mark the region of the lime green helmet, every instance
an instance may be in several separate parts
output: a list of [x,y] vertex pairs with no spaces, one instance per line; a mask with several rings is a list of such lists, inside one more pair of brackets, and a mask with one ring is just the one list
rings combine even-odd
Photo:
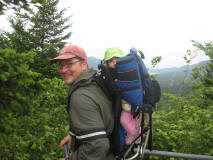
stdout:
[[113,48],[109,48],[105,51],[104,60],[105,62],[109,60],[114,57],[116,57],[120,58],[125,56],[122,50],[117,47],[111,47]]

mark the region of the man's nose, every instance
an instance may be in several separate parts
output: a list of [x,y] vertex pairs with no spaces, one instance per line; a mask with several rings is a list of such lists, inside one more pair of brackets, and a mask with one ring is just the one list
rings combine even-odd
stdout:
[[63,73],[67,70],[67,67],[65,66],[61,66],[59,69],[60,72]]

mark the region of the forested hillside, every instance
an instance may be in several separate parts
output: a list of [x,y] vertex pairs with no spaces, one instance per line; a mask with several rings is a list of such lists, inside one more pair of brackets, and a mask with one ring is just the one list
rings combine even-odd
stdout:
[[[30,4],[31,8],[27,7],[25,11],[17,6],[9,20],[11,25],[11,31],[0,30],[0,118],[0,160],[57,160],[63,157],[63,151],[59,147],[60,140],[68,134],[69,128],[66,107],[68,86],[65,85],[58,73],[58,66],[54,64],[49,63],[49,60],[57,55],[59,50],[68,43],[71,33],[72,24],[70,21],[71,17],[65,17],[65,9],[57,10],[58,0],[45,0],[39,1],[35,0],[34,3]],[[158,75],[158,79],[161,85],[162,91],[162,99],[157,105],[153,117],[153,150],[158,150],[174,152],[191,153],[205,155],[213,155],[213,73],[213,42],[200,43],[192,41],[195,52],[199,52],[208,56],[210,60],[208,64],[203,66],[197,66],[188,72],[184,72],[185,69],[169,72],[165,72]],[[100,61],[91,56],[88,60],[90,66],[95,68]],[[144,158],[149,160],[159,159],[163,160],[167,158],[150,156]],[[159,71],[155,70],[156,74]],[[0,13],[3,14],[2,9]]]
[[[185,95],[191,91],[191,85],[190,87],[191,82],[192,70],[193,68],[198,67],[203,65],[206,66],[209,61],[202,61],[197,64],[181,66],[182,67],[175,67],[160,69],[152,69],[150,73],[151,74],[156,74],[157,76],[157,80],[159,81],[163,94],[164,92],[168,93],[171,93],[177,95]],[[101,60],[94,57],[88,57],[88,63],[89,67],[91,67],[97,70],[99,69],[97,67]]]
[[[191,79],[186,83],[181,84],[181,82],[176,79],[177,73],[168,72],[167,80],[168,84],[164,83],[162,84],[163,94],[161,102],[158,105],[162,108],[154,113],[154,134],[155,148],[159,150],[167,150],[175,152],[182,152],[187,153],[202,154],[213,155],[212,145],[209,142],[213,139],[212,135],[213,129],[213,122],[209,119],[213,118],[213,111],[212,113],[213,105],[213,73],[212,75],[213,67],[213,61],[210,60],[207,65],[205,61],[203,66],[197,65],[192,71],[190,75]],[[209,43],[201,44],[193,41],[193,45],[197,50],[202,51],[212,60],[213,56],[213,44]],[[163,88],[163,84],[170,86],[173,86],[174,90],[170,88]],[[191,83],[191,87],[188,87],[187,83]],[[174,87],[178,82],[181,85]],[[167,93],[170,91],[175,94]]]
[[205,66],[207,65],[209,61],[203,61],[199,63],[192,65],[186,65],[178,68],[176,67],[172,68],[160,69],[155,69],[150,73],[157,74],[157,79],[159,82],[161,86],[162,92],[173,93],[171,94],[180,95],[185,95],[191,91],[191,86],[190,88],[192,73],[192,69],[196,67],[199,67],[203,65]]
[[191,72],[193,68],[198,67],[196,66],[207,65],[208,61],[202,61],[196,64],[191,65],[189,64],[179,67],[164,68],[162,69],[153,69],[150,71],[152,75],[153,74],[162,74],[167,73],[178,72],[182,72],[186,71]]

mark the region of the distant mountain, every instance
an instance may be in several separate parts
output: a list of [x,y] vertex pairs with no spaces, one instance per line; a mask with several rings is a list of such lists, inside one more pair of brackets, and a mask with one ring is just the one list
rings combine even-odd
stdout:
[[[190,86],[191,80],[190,80],[192,68],[197,67],[195,66],[205,65],[209,62],[207,61],[203,61],[199,63],[191,65],[186,65],[179,67],[174,67],[162,69],[154,69],[150,71],[149,70],[150,74],[158,74],[157,79],[159,82],[161,87],[162,93],[164,92],[178,94],[180,95],[185,94],[190,90]],[[100,64],[101,59],[100,59],[93,57],[88,57],[88,63],[89,67],[94,69],[98,71],[97,67],[99,63]],[[184,84],[183,82],[184,79]],[[186,71],[188,72],[185,72]]]
[[184,72],[186,70],[191,72],[192,68],[196,67],[197,66],[205,65],[209,62],[207,61],[202,61],[196,64],[190,65],[186,65],[179,67],[174,67],[162,69],[154,69],[149,72],[152,74],[160,74],[174,72]]
[[[186,70],[191,72],[192,68],[197,67],[195,66],[205,65],[209,62],[207,61],[201,61],[200,63],[191,65],[186,65],[179,67],[175,67],[160,69],[154,69],[150,71],[148,71],[152,74],[161,74],[175,72],[184,72]],[[92,56],[90,57],[88,57],[88,63],[89,67],[94,69],[97,70],[98,63],[99,65],[101,60],[101,59],[96,58]]]
[[87,61],[88,59],[88,65],[89,67],[94,69],[97,70],[98,68],[97,69],[98,63],[99,65],[101,60],[94,57],[88,57]]
[[184,95],[188,93],[191,89],[190,85],[191,83],[191,79],[192,68],[197,67],[195,66],[207,65],[208,61],[203,61],[199,63],[191,65],[187,65],[177,68],[176,67],[163,69],[156,69],[151,72],[151,74],[157,74],[157,79],[159,82],[163,93],[164,92],[171,93],[180,95]]

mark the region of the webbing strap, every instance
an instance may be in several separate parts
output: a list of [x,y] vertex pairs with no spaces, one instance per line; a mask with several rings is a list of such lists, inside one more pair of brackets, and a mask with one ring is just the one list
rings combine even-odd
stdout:
[[69,96],[68,94],[67,107],[67,111],[69,114],[70,108],[70,99],[72,95],[79,87],[76,87],[70,94]]
[[140,86],[133,86],[135,87],[131,87],[118,90],[121,92],[127,92],[128,91],[140,89]]
[[[134,62],[134,58],[130,58],[130,59],[123,61],[118,61],[117,64],[121,65],[129,63]],[[127,54],[127,56],[128,56],[128,55]]]
[[92,130],[84,132],[85,133],[87,134],[85,134],[77,135],[71,131],[69,131],[69,134],[72,136],[76,137],[77,140],[82,140],[80,141],[87,140],[92,140],[100,138],[107,138],[107,135],[105,130],[103,129],[94,129],[96,130]]

